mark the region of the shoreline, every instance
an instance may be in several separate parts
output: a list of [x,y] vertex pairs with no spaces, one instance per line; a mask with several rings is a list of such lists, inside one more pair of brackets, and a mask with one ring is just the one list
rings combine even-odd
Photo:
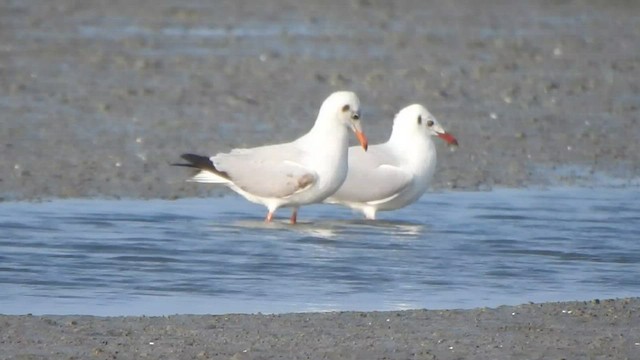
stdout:
[[177,357],[184,358],[223,359],[302,358],[352,358],[356,359],[387,358],[397,359],[410,358],[438,359],[443,358],[573,358],[594,357],[633,358],[640,347],[640,338],[633,333],[640,321],[640,298],[540,303],[461,310],[417,310],[358,312],[297,313],[273,315],[252,314],[103,317],[75,315],[58,316],[0,315],[2,349],[1,359],[27,358],[48,358],[63,359],[95,357],[124,359]]

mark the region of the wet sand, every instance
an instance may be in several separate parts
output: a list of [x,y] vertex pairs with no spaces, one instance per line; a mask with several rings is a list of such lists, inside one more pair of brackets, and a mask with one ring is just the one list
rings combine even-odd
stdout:
[[[429,4],[415,0],[388,2],[357,0],[348,2],[276,1],[253,3],[238,1],[109,1],[5,1],[0,7],[0,200],[28,200],[56,197],[106,197],[173,198],[216,194],[211,188],[184,182],[185,173],[169,166],[183,152],[208,153],[290,139],[308,130],[324,97],[335,89],[354,89],[362,99],[365,128],[373,144],[387,138],[393,113],[411,103],[422,102],[461,142],[456,152],[438,143],[439,160],[434,189],[489,189],[495,186],[527,186],[592,183],[603,176],[624,184],[640,175],[640,37],[639,3],[634,1],[452,1]],[[634,358],[638,351],[638,299],[582,303],[554,303],[459,311],[422,311],[358,313],[101,318],[78,316],[0,316],[0,358],[235,358],[527,358]]]
[[632,299],[536,304],[467,310],[420,310],[385,312],[306,313],[277,315],[232,315],[210,316],[179,315],[162,317],[117,317],[105,318],[86,316],[0,316],[0,343],[2,347],[0,358],[41,359],[256,359],[513,359],[635,359],[640,349],[640,336],[637,331],[640,320],[640,299]]
[[424,5],[422,1],[383,2],[356,0],[349,2],[273,1],[250,5],[235,1],[176,1],[100,2],[51,1],[11,2],[0,5],[0,147],[0,198],[7,200],[86,196],[166,198],[213,194],[211,187],[185,183],[185,172],[169,166],[182,152],[210,153],[292,139],[308,130],[324,97],[339,88],[357,91],[362,101],[364,127],[373,144],[387,138],[394,113],[413,102],[423,103],[462,144],[454,153],[438,140],[439,162],[433,188],[489,189],[495,186],[515,186],[587,183],[598,173],[626,181],[640,175],[640,42],[639,2],[632,1],[454,1]]

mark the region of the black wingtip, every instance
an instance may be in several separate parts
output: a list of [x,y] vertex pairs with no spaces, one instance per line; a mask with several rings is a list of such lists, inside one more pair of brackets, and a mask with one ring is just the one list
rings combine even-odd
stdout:
[[189,164],[180,163],[170,164],[174,166],[179,166],[193,168],[206,171],[209,171],[224,177],[229,178],[227,173],[223,171],[219,171],[209,157],[189,153],[181,154],[181,158],[187,161]]
[[217,170],[212,162],[209,157],[195,154],[186,153],[181,155],[181,158],[187,161],[187,164],[181,163],[171,164],[177,166],[189,167],[194,168],[216,172]]
[[181,167],[196,168],[193,164],[177,163],[172,163],[169,165],[174,166]]

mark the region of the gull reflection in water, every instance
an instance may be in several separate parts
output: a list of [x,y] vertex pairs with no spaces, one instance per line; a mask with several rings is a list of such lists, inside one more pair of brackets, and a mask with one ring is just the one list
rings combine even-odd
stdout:
[[351,220],[342,223],[342,227],[347,228],[362,229],[363,232],[373,232],[396,236],[407,236],[414,237],[423,234],[426,228],[424,224],[400,221],[382,220],[366,220]]
[[294,225],[289,224],[286,220],[267,223],[257,220],[242,220],[234,223],[235,227],[247,229],[257,229],[287,231],[291,231],[306,236],[331,240],[348,237],[362,235],[384,235],[404,237],[416,237],[422,235],[428,227],[424,224],[403,221],[381,220],[334,220],[311,222],[299,222]]

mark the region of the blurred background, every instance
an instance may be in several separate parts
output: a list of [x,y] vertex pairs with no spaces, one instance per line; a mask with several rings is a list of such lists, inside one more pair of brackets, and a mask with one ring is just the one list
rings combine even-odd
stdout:
[[373,144],[387,139],[394,114],[407,104],[422,102],[461,143],[457,151],[451,151],[438,141],[439,161],[434,188],[489,189],[498,186],[515,186],[590,183],[600,178],[633,179],[640,173],[640,112],[640,3],[633,1],[432,1],[410,0],[392,1],[178,1],[172,0],[126,1],[5,1],[0,4],[0,196],[1,200],[13,200],[56,197],[120,197],[171,198],[212,194],[216,189],[185,183],[185,172],[169,166],[184,152],[209,153],[288,140],[305,132],[312,125],[321,102],[332,90],[356,90],[362,101],[364,127]]

